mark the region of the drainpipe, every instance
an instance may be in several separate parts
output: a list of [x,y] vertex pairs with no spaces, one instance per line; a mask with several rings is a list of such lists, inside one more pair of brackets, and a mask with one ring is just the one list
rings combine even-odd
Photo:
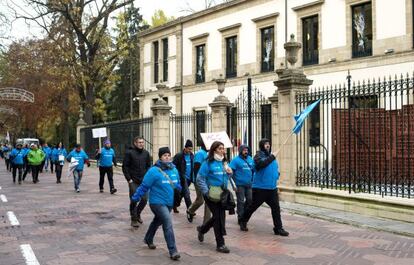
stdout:
[[[181,115],[183,115],[183,23],[181,20],[180,25],[180,35],[181,35],[180,46],[181,52],[180,61],[181,81],[180,79],[181,93],[180,91],[181,95],[180,105]],[[180,147],[184,146],[183,145],[183,124],[181,121],[181,140]]]

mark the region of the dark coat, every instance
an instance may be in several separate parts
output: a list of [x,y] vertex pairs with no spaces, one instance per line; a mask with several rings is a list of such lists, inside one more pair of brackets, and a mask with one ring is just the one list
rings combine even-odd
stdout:
[[[174,163],[179,173],[181,180],[185,179],[186,173],[186,163],[184,155],[184,153],[183,151],[176,154],[173,159],[173,163]],[[190,179],[193,180],[194,170],[194,154],[192,153],[190,153],[191,166]]]
[[139,184],[142,182],[143,178],[147,171],[151,166],[151,160],[150,155],[148,151],[143,149],[139,149],[132,145],[126,152],[123,161],[122,170],[125,177],[127,181],[132,179],[135,183]]

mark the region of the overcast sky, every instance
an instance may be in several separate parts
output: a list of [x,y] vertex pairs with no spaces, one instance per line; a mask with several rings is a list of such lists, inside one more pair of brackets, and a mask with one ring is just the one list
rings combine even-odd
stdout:
[[[189,14],[181,11],[188,9],[188,2],[192,8],[197,11],[203,9],[205,4],[205,0],[135,0],[135,6],[140,7],[143,15],[144,19],[151,23],[151,17],[156,9],[161,9],[169,16],[179,17]],[[38,37],[42,35],[40,28],[33,24],[28,26],[23,20],[18,20],[13,22],[12,27],[10,33],[12,40],[36,36]],[[15,3],[22,3],[22,0],[0,0],[0,9],[1,13],[6,13],[11,20],[13,15],[10,11],[5,4],[6,1],[11,1]],[[216,0],[217,3],[223,2],[220,0]]]

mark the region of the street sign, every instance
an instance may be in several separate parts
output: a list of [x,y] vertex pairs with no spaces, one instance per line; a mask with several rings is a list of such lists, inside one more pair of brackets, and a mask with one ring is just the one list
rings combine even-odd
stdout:
[[92,129],[93,137],[94,138],[108,137],[107,136],[107,134],[106,127],[102,127],[104,128],[98,128]]

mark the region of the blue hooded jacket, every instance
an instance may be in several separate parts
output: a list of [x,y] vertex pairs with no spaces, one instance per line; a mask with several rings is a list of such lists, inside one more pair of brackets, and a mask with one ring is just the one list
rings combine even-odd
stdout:
[[51,148],[47,146],[48,147],[44,146],[46,147],[42,147],[44,148],[42,149],[46,156],[45,159],[51,159],[52,151],[52,149]]
[[101,150],[100,154],[97,155],[96,158],[99,159],[99,166],[102,167],[111,167],[114,165],[116,165],[116,161],[115,150],[114,152],[113,148],[110,148],[102,147]]
[[231,169],[232,167],[233,173],[233,178],[237,186],[250,186],[252,183],[252,177],[254,169],[254,162],[251,156],[247,155],[246,159],[242,156],[242,152],[245,148],[249,149],[247,145],[241,145],[239,148],[239,155],[232,160],[229,165]]
[[276,160],[275,156],[268,151],[264,149],[265,142],[271,142],[267,139],[263,139],[259,142],[259,146],[260,150],[257,153],[254,158],[255,166],[255,172],[253,178],[253,182],[252,187],[260,189],[272,190],[277,188],[277,182],[279,178],[279,171],[278,164]]
[[[58,161],[59,159],[59,155],[64,155],[62,156],[67,157],[67,152],[65,148],[53,148],[51,158],[52,156],[52,161],[56,162],[60,162]],[[64,161],[60,161],[62,165],[64,162]]]
[[164,163],[159,160],[145,173],[142,184],[137,188],[135,193],[131,198],[131,200],[136,202],[140,200],[144,196],[147,191],[149,191],[149,204],[155,204],[164,205],[172,207],[174,202],[174,190],[170,182],[164,175],[161,170],[167,174],[174,185],[177,189],[181,190],[180,179],[179,173],[172,162]]
[[85,162],[89,160],[89,158],[82,148],[78,153],[75,148],[74,150],[72,150],[66,158],[68,162],[69,160],[69,163],[72,157],[78,160],[78,164],[76,168],[76,170],[81,171],[83,171]]
[[227,188],[228,180],[229,180],[222,161],[210,161],[206,160],[202,165],[198,173],[196,182],[202,193],[203,194],[207,194],[210,186],[219,186]]
[[10,158],[13,164],[16,165],[23,165],[24,163],[24,150],[22,149],[14,148],[10,154]]

